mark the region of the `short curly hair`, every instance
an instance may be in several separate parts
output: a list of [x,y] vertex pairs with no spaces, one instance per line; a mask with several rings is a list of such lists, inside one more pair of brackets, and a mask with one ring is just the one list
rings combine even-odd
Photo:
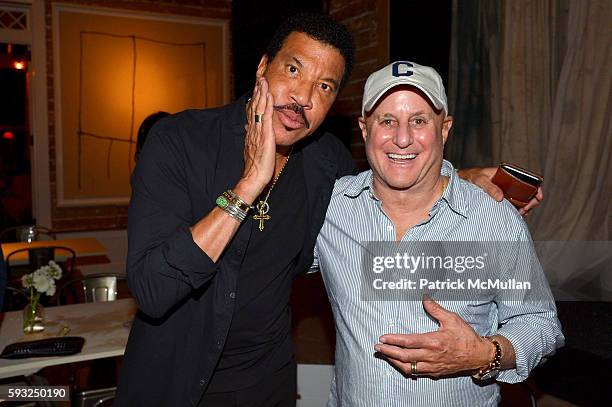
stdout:
[[352,71],[354,54],[353,38],[345,26],[337,22],[328,15],[313,13],[300,13],[294,15],[283,22],[277,30],[270,41],[266,49],[266,54],[269,60],[273,59],[282,47],[287,37],[294,32],[304,33],[314,39],[336,48],[344,58],[345,66],[343,76],[340,85],[340,90],[345,85]]

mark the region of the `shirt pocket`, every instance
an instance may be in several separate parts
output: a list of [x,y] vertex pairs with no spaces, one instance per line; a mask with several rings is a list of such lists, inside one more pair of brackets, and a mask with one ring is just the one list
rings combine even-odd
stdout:
[[481,299],[483,300],[465,301],[460,301],[446,302],[441,304],[444,308],[457,314],[476,331],[478,335],[483,336],[490,333],[496,323],[496,313],[497,305],[490,299]]

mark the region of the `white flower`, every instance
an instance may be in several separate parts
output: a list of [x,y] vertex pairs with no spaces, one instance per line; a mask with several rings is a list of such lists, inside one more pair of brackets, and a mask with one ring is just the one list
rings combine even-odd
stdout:
[[56,280],[60,279],[62,275],[62,271],[60,267],[52,260],[51,260],[48,265],[47,274],[51,277]]
[[40,293],[45,293],[49,287],[51,281],[47,275],[44,271],[39,269],[33,273],[33,284],[37,291],[42,292]]
[[22,276],[21,280],[24,288],[30,288],[32,285],[32,276],[31,274],[27,274],[23,276]]
[[61,268],[52,260],[46,265],[41,267],[35,271],[22,277],[22,285],[26,288],[34,287],[39,292],[50,296],[54,295],[56,291],[55,280],[59,280],[61,278],[62,272]]

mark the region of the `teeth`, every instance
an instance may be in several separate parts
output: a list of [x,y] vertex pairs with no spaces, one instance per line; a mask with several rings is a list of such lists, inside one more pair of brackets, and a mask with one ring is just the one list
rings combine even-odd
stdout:
[[387,154],[389,158],[394,159],[399,159],[404,160],[409,159],[413,159],[418,155],[416,154],[396,154],[390,153],[388,154]]

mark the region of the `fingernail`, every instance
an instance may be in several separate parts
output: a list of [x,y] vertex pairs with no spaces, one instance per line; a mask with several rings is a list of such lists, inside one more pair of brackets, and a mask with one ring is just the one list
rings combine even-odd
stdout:
[[379,340],[381,343],[386,343],[386,342],[384,337],[380,337]]
[[374,348],[377,352],[380,352],[381,347],[379,345],[375,345]]

